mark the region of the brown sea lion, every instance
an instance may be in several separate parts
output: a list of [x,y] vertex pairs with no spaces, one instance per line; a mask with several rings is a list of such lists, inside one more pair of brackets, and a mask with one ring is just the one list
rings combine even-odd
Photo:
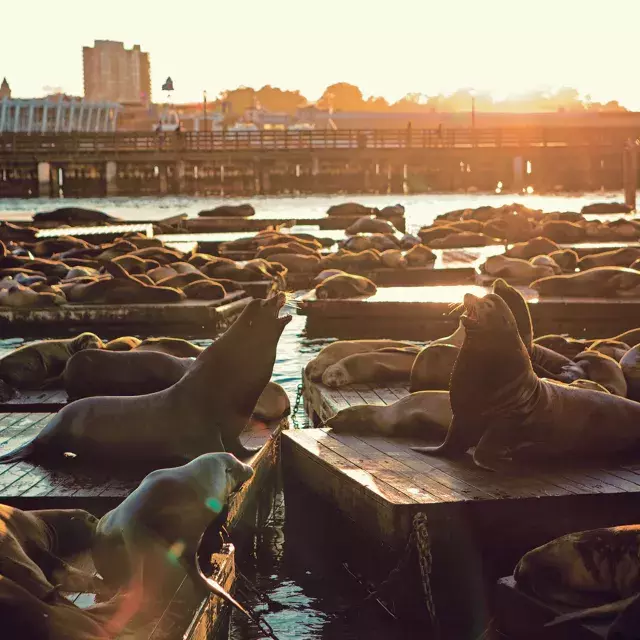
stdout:
[[592,607],[613,603],[640,593],[640,525],[628,525],[572,533],[553,540],[526,553],[517,564],[514,575],[519,588],[544,602],[567,605],[573,607]]
[[546,269],[551,271],[551,275],[556,274],[558,275],[563,273],[562,268],[556,263],[554,259],[547,255],[540,255],[528,260],[532,265]]
[[26,390],[35,390],[45,388],[58,381],[63,373],[68,360],[75,354],[84,350],[101,350],[105,345],[95,334],[86,332],[71,339],[48,340],[35,342],[21,347],[0,358],[0,379],[17,389]]
[[0,291],[0,306],[4,306],[16,308],[39,308],[60,306],[66,303],[67,301],[64,295],[46,292],[40,293],[16,283],[8,288]]
[[533,343],[539,345],[562,355],[566,358],[572,360],[578,354],[588,349],[594,342],[593,340],[577,339],[569,338],[565,336],[554,334],[547,334],[549,335],[540,336],[534,339]]
[[459,248],[470,247],[487,246],[493,244],[501,244],[499,238],[492,238],[481,233],[464,231],[459,233],[448,235],[446,237],[433,240],[428,242],[430,248]]
[[577,355],[574,360],[581,368],[584,372],[583,378],[597,382],[608,390],[612,394],[622,397],[627,397],[627,384],[622,370],[619,364],[612,358],[602,353],[595,351],[587,350]]
[[77,353],[69,359],[63,374],[63,386],[70,400],[98,396],[131,396],[148,394],[166,389],[180,380],[193,364],[193,357],[178,357],[155,351],[110,351],[106,350],[88,350]]
[[622,333],[610,339],[617,341],[628,344],[631,347],[633,347],[640,343],[640,328],[635,328]]
[[452,415],[448,391],[420,391],[411,394],[389,405],[358,405],[342,410],[328,420],[325,425],[337,433],[353,433],[365,435],[378,435],[390,437],[442,437],[446,434]]
[[315,255],[318,255],[316,250],[305,246],[297,242],[289,242],[272,245],[269,245],[260,249],[256,254],[256,258],[260,258],[267,259],[274,255],[281,254]]
[[588,351],[596,351],[613,358],[616,362],[620,362],[621,359],[630,348],[631,346],[620,341],[612,340],[596,340],[589,346]]
[[573,273],[576,270],[579,259],[578,253],[570,249],[566,249],[564,250],[553,251],[547,255],[555,261],[559,265],[563,272]]
[[539,231],[539,235],[543,237],[562,244],[571,244],[580,242],[586,240],[586,231],[581,225],[565,220],[551,220],[543,222]]
[[130,254],[145,259],[154,260],[160,263],[161,265],[166,264],[170,264],[174,262],[179,262],[183,260],[183,255],[181,252],[163,247],[149,247],[141,249],[137,249]]
[[156,283],[164,279],[178,275],[178,273],[172,266],[164,265],[148,271],[147,275]]
[[30,459],[46,462],[60,460],[66,452],[76,453],[79,464],[106,463],[116,461],[120,464],[153,465],[191,460],[205,452],[227,450],[243,458],[254,453],[242,445],[239,439],[263,390],[272,375],[278,339],[291,316],[277,317],[286,297],[280,294],[266,300],[252,300],[228,330],[203,352],[182,379],[168,389],[144,396],[85,398],[69,404],[59,411],[37,436],[17,449],[0,457],[0,462]]
[[102,261],[111,260],[119,256],[132,253],[137,250],[135,245],[127,241],[119,241],[102,247],[103,251],[102,251],[96,255],[91,255],[97,260]]
[[590,380],[580,378],[570,383],[569,386],[603,392],[606,393],[610,393],[607,389],[597,382]]
[[357,297],[369,297],[375,294],[377,290],[376,285],[369,279],[362,276],[346,274],[339,274],[328,277],[315,287],[315,291],[317,299],[343,299]]
[[553,241],[547,238],[541,237],[537,237],[525,242],[520,242],[515,244],[505,252],[505,256],[528,260],[538,255],[547,255],[553,252],[560,250],[560,247]]
[[202,281],[208,279],[203,273],[190,272],[188,273],[183,273],[168,277],[155,282],[156,285],[162,287],[168,287],[180,289],[194,282]]
[[160,266],[158,262],[154,260],[146,260],[137,256],[129,254],[126,254],[113,258],[113,261],[120,265],[130,274],[140,274],[145,273]]
[[322,376],[322,384],[332,388],[338,388],[352,384],[367,383],[373,383],[382,384],[392,382],[405,382],[409,381],[413,364],[418,353],[418,347],[406,347],[404,348],[388,348],[366,353],[358,353],[345,357],[337,363],[327,367]]
[[280,420],[288,416],[291,409],[289,397],[283,387],[276,382],[270,381],[266,386],[257,402],[252,414],[252,418],[268,423]]
[[344,340],[334,342],[323,347],[319,353],[311,360],[307,364],[305,368],[305,375],[309,380],[317,382],[321,380],[323,374],[328,367],[351,355],[359,353],[365,353],[387,348],[403,348],[416,346],[409,342],[389,340]]
[[414,267],[421,267],[430,265],[434,263],[436,259],[436,254],[424,245],[420,244],[414,246],[405,253],[405,258],[409,266]]
[[595,267],[588,270],[573,274],[545,277],[530,283],[531,288],[537,290],[540,296],[581,297],[591,298],[598,297],[627,297],[634,296],[640,289],[640,272],[631,269],[620,267]]
[[328,216],[366,216],[375,215],[379,212],[377,208],[367,207],[361,204],[353,202],[348,202],[335,205],[333,205],[328,208],[327,213]]
[[350,225],[344,232],[348,235],[355,235],[359,233],[373,233],[394,234],[396,230],[392,223],[383,219],[364,216],[360,218]]
[[550,267],[546,265],[535,265],[526,260],[517,258],[512,258],[505,255],[495,255],[489,257],[481,266],[481,271],[489,276],[500,277],[508,281],[521,284],[528,284],[537,279],[549,275],[554,275],[554,270]]
[[203,278],[189,283],[181,287],[181,289],[188,299],[213,300],[218,300],[224,298],[226,294],[225,286],[208,278]]
[[55,253],[58,253],[72,249],[86,249],[95,248],[91,244],[81,239],[69,236],[58,236],[60,237],[46,239],[37,241],[31,248],[33,255],[37,257],[48,257]]
[[408,259],[403,255],[401,250],[397,249],[389,249],[381,252],[381,256],[380,257],[383,268],[400,269],[405,269],[408,265]]
[[631,399],[640,402],[640,345],[636,345],[628,350],[620,361],[620,366],[627,384],[627,396]]
[[110,341],[105,344],[104,348],[110,351],[129,351],[134,348],[138,346],[141,342],[141,340],[135,337],[131,336],[123,336],[118,338],[117,338]]
[[382,267],[380,253],[376,250],[368,249],[357,253],[353,253],[343,250],[326,256],[321,259],[318,264],[318,268],[322,270],[333,268],[338,268],[347,271],[367,272]]
[[376,249],[381,252],[392,249],[399,249],[399,242],[394,235],[377,233],[375,233],[368,236],[370,248]]
[[134,348],[137,351],[154,351],[164,353],[173,356],[183,358],[194,357],[198,357],[205,349],[185,339],[169,337],[151,337],[144,340]]
[[232,494],[253,475],[253,469],[228,453],[207,453],[180,467],[157,470],[147,475],[138,488],[119,505],[101,518],[97,526],[93,552],[94,564],[108,586],[114,590],[129,588],[137,579],[142,581],[138,586],[142,600],[140,607],[144,617],[155,617],[162,613],[186,577],[194,578],[195,556],[200,538],[209,525],[224,511]]
[[450,379],[459,351],[459,347],[454,345],[440,343],[427,345],[416,358],[411,371],[410,382],[410,392],[429,390],[444,390],[448,391]]
[[594,267],[611,266],[630,267],[640,256],[640,248],[634,247],[626,247],[600,253],[587,255],[581,258],[578,263],[578,269],[583,270],[590,269]]
[[245,203],[237,205],[221,205],[209,210],[203,210],[198,213],[198,217],[247,217],[255,215],[255,208],[250,204]]
[[13,580],[41,600],[46,600],[52,596],[58,584],[68,591],[85,591],[100,585],[99,581],[92,576],[70,566],[65,560],[90,549],[98,520],[86,511],[78,509],[58,510],[25,511],[5,505],[0,505],[0,576]]
[[415,448],[420,452],[441,455],[460,455],[476,444],[473,458],[477,465],[490,470],[502,467],[507,461],[521,457],[566,459],[584,457],[604,458],[621,453],[629,453],[640,446],[640,403],[616,396],[539,379],[533,371],[528,353],[520,337],[515,319],[505,301],[496,294],[487,294],[483,299],[467,293],[464,300],[466,337],[454,369],[450,389],[453,417],[444,443],[440,446]]
[[8,640],[113,640],[117,637],[129,637],[120,635],[127,621],[121,618],[121,613],[126,610],[131,601],[131,595],[127,593],[120,594],[107,602],[81,609],[64,596],[56,591],[44,601],[35,595],[30,589],[26,589],[16,581],[4,576],[0,576],[0,616],[2,620],[2,635]]

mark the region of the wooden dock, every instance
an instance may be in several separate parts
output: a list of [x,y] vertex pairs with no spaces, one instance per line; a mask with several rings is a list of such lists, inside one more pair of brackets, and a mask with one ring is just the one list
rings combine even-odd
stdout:
[[[481,634],[492,614],[489,594],[499,578],[510,573],[523,553],[558,536],[574,531],[637,522],[637,504],[640,499],[640,464],[629,464],[605,468],[571,468],[519,469],[512,473],[487,471],[475,466],[470,455],[454,460],[423,455],[409,449],[413,445],[425,445],[424,440],[375,436],[336,434],[325,428],[289,430],[283,437],[283,463],[292,477],[352,521],[372,539],[400,552],[412,531],[412,518],[419,513],[426,514],[432,558],[431,587],[440,624],[452,626],[455,633],[443,637],[476,638]],[[305,380],[305,400],[312,413],[324,420],[340,409],[359,404],[390,404],[407,392],[402,387],[380,388],[369,385],[357,385],[335,390]]]
[[[367,299],[317,300],[313,290],[299,299],[298,313],[307,316],[306,330],[310,337],[334,337],[342,339],[369,338],[384,338],[418,340],[434,339],[451,334],[458,325],[463,295],[468,292],[480,296],[490,292],[489,288],[472,285],[451,286],[397,287],[379,288],[375,295]],[[640,316],[640,298],[538,298],[537,292],[523,287],[519,287],[529,305],[536,336],[554,333],[565,333],[573,337],[607,338],[636,327]]]
[[147,334],[152,327],[154,331],[186,337],[213,337],[227,328],[238,316],[251,299],[244,290],[228,293],[223,299],[211,301],[201,300],[187,300],[176,303],[150,303],[119,305],[103,304],[69,304],[46,308],[22,308],[0,307],[0,331],[3,337],[66,335],[89,331],[98,332],[106,336],[128,334]]

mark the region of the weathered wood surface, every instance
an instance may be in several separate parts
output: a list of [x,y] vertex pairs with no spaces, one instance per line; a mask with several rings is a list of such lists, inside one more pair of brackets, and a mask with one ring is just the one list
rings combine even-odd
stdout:
[[[452,286],[398,287],[379,288],[375,295],[367,299],[317,300],[313,290],[300,298],[297,312],[307,316],[307,332],[310,337],[328,336],[346,339],[353,338],[388,338],[426,340],[448,335],[457,327],[462,310],[460,306],[466,292],[482,297],[491,289],[475,285],[450,285]],[[544,335],[550,333],[566,333],[574,337],[608,338],[638,326],[640,315],[640,298],[618,298],[614,299],[594,298],[552,297],[539,298],[537,292],[523,287],[518,287],[529,304],[535,335]]]
[[37,239],[56,238],[62,236],[71,236],[76,238],[85,239],[93,243],[110,242],[114,239],[121,236],[126,233],[142,233],[148,237],[153,237],[153,223],[135,224],[129,224],[123,223],[98,226],[59,226],[52,228],[41,228],[36,235]]
[[0,327],[3,337],[50,334],[61,331],[67,334],[88,331],[107,332],[112,335],[121,331],[146,333],[152,326],[154,331],[171,332],[177,335],[194,336],[198,335],[213,336],[229,326],[251,300],[246,291],[229,292],[223,299],[213,301],[191,300],[167,304],[148,303],[120,305],[104,304],[69,304],[48,308],[13,308],[0,306]]
[[[0,502],[20,508],[63,508],[82,507],[94,512],[112,508],[134,490],[145,475],[139,472],[116,473],[112,470],[76,471],[71,463],[63,469],[49,469],[27,462],[0,464]],[[277,437],[287,421],[270,427],[260,423],[252,423],[240,437],[245,446],[263,447],[248,461],[254,468],[255,474],[232,499],[230,507],[230,520],[239,519],[244,509],[243,504],[247,497],[257,490],[263,475],[273,468],[276,459]],[[0,413],[0,454],[9,451],[27,442],[41,431],[55,413]]]
[[610,625],[601,621],[576,621],[553,627],[543,626],[555,617],[570,611],[569,607],[555,606],[550,606],[519,590],[513,577],[499,579],[495,592],[496,612],[496,620],[495,627],[508,637],[520,640],[565,640],[569,638],[573,640],[603,640],[606,636]]
[[[588,468],[577,464],[531,468],[521,466],[509,472],[489,472],[476,466],[469,454],[457,459],[426,456],[411,450],[412,445],[436,444],[419,439],[343,434],[337,434],[326,428],[287,431],[282,439],[283,461],[288,474],[351,520],[372,539],[400,552],[412,531],[412,518],[420,511],[427,516],[432,562],[431,586],[441,623],[453,625],[455,633],[446,637],[477,637],[487,625],[490,608],[486,585],[511,572],[521,555],[530,549],[569,532],[637,522],[637,502],[640,497],[640,460]],[[339,409],[358,404],[390,404],[406,392],[397,387],[381,388],[370,385],[358,385],[330,391],[321,385],[305,381],[306,405],[323,420]]]

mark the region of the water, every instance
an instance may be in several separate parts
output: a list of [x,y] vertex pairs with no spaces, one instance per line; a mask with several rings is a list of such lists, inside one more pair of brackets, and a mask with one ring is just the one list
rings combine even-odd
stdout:
[[[342,567],[331,545],[330,530],[342,532],[339,526],[331,527],[326,519],[318,521],[319,508],[310,502],[303,505],[302,511],[309,507],[305,517],[292,523],[284,507],[283,495],[279,492],[267,527],[262,530],[252,553],[239,553],[239,567],[277,606],[268,612],[258,600],[249,598],[249,603],[264,613],[280,640],[335,638],[347,639],[364,638],[393,640],[420,636],[419,630],[403,629],[373,603],[362,604],[363,593]],[[546,211],[578,211],[584,205],[598,201],[622,200],[621,193],[550,196],[526,195],[450,195],[285,197],[241,199],[254,205],[258,217],[320,217],[331,204],[352,200],[379,207],[400,202],[406,207],[407,231],[414,231],[445,211],[488,204],[496,206],[516,201]],[[58,206],[69,205],[98,209],[128,220],[150,220],[184,213],[195,215],[199,211],[230,200],[215,198],[166,197],[162,198],[79,200],[0,200],[0,218],[10,219],[19,213],[48,210]],[[273,378],[284,387],[294,405],[303,367],[327,341],[309,341],[304,334],[304,317],[295,315],[295,309],[289,308],[294,318],[286,328],[279,343]],[[244,620],[234,615],[231,622],[230,640],[256,640],[264,636]],[[0,340],[0,349],[15,348],[21,340]],[[302,415],[299,419],[299,427],[309,426]],[[205,346],[209,341],[196,341]]]
[[407,231],[415,231],[422,225],[430,223],[437,215],[446,211],[489,204],[496,206],[519,201],[529,207],[549,211],[579,211],[584,205],[600,201],[624,201],[622,193],[591,193],[574,195],[480,194],[350,195],[292,197],[221,198],[177,197],[163,197],[53,200],[49,199],[0,199],[0,216],[4,219],[21,216],[26,212],[46,211],[61,206],[75,206],[100,210],[126,220],[152,220],[185,213],[194,218],[199,211],[223,204],[247,202],[254,206],[257,218],[318,218],[323,216],[330,205],[348,201],[355,201],[370,206],[382,207],[399,203],[406,207]]

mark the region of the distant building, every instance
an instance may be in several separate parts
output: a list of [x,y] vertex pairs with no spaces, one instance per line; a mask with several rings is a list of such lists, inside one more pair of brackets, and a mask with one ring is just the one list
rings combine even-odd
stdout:
[[5,77],[0,85],[0,99],[7,98],[11,98],[11,90],[6,78],[7,77]]
[[83,47],[84,93],[85,99],[93,101],[106,101],[133,104],[149,104],[151,100],[151,87],[149,54],[142,51],[139,45],[134,45],[132,49],[127,50],[122,42],[103,40],[96,40],[93,47]]

